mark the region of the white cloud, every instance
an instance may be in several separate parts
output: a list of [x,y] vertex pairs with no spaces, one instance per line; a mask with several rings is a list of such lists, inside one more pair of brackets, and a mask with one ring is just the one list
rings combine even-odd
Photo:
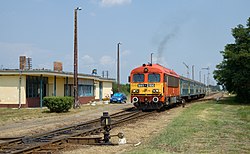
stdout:
[[89,15],[93,17],[97,16],[96,15],[96,13],[94,12],[90,12]]
[[129,4],[133,1],[131,0],[101,0],[100,5],[105,7],[109,7],[119,5],[124,5]]
[[101,56],[100,63],[102,65],[110,65],[115,64],[115,61],[112,57],[108,56],[103,56],[102,58]]
[[35,55],[36,55],[42,51],[42,50],[36,47],[35,45],[26,43],[12,43],[0,42],[0,52],[1,56],[0,59],[1,65],[2,65],[7,68],[18,68],[19,66],[19,56],[23,56],[32,57]]
[[95,62],[93,58],[88,55],[83,55],[85,56],[81,57],[82,62],[85,64],[94,64]]
[[129,55],[131,52],[129,50],[125,50],[121,52],[121,55],[124,56]]
[[[32,59],[32,67],[33,69],[42,68],[51,68],[53,65],[53,58],[55,58],[55,54],[53,51],[45,49],[42,49],[33,44],[25,43],[12,43],[0,42],[0,55],[1,53],[0,59],[1,65],[4,65],[4,67],[9,68],[19,68],[19,56],[24,56],[33,58]],[[48,64],[51,63],[50,65]]]
[[28,57],[32,55],[35,49],[36,50],[37,50],[34,46],[33,44],[19,43],[10,43],[0,42],[0,53],[4,53],[8,55],[17,55],[17,57],[20,55],[28,56]]

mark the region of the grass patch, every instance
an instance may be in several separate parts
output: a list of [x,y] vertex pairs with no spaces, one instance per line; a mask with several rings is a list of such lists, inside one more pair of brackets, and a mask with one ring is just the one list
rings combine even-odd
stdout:
[[23,120],[32,119],[42,118],[49,117],[54,117],[68,115],[76,114],[82,112],[95,109],[102,107],[104,106],[102,105],[93,106],[89,105],[82,105],[81,108],[77,109],[70,109],[69,112],[61,113],[52,113],[46,108],[23,108],[19,109],[13,108],[0,108],[0,115],[1,113],[0,120],[0,125],[5,125],[6,123],[10,123]]
[[214,101],[208,101],[210,102],[192,104],[189,108],[184,111],[180,116],[173,119],[171,123],[167,126],[163,132],[151,140],[148,144],[144,145],[133,151],[129,152],[133,154],[148,153],[156,153],[154,154],[163,153],[250,153],[250,122],[249,124],[250,116],[249,117],[250,109],[250,105],[244,105],[236,103],[233,99],[226,99],[228,100],[223,100],[218,103]]

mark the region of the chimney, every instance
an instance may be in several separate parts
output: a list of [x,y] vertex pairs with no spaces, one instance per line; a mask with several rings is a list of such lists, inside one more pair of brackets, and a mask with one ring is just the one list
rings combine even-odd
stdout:
[[26,56],[20,56],[19,58],[19,62],[20,66],[19,69],[22,70],[26,69]]
[[26,62],[27,64],[26,69],[31,70],[32,68],[32,58],[28,57],[25,59],[27,59]]
[[54,71],[62,71],[63,69],[62,62],[55,61],[54,64]]

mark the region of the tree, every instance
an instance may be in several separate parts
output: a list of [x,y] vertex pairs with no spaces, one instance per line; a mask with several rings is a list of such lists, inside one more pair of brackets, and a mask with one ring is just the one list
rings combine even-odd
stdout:
[[[218,69],[214,71],[214,78],[219,82],[217,83],[226,87],[226,88],[229,92],[233,92],[237,94],[237,98],[242,102],[246,102],[248,101],[246,100],[250,98],[250,18],[249,16],[246,27],[242,26],[241,24],[236,27],[232,29],[232,35],[235,39],[235,43],[226,45],[224,51],[221,51],[221,52],[223,56],[223,61],[215,67]],[[250,103],[250,101],[247,102]]]
[[[127,95],[130,93],[130,85],[128,84],[120,84],[120,92],[121,92]],[[118,92],[118,87],[117,83],[113,83],[112,88],[114,93]]]

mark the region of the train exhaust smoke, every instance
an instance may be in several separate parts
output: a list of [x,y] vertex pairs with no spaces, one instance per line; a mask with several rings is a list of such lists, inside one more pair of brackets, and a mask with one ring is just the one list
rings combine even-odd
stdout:
[[158,48],[157,52],[158,50],[157,56],[158,54],[157,59],[157,63],[161,64],[165,62],[164,61],[163,53],[166,47],[166,46],[170,40],[174,38],[176,35],[179,29],[178,27],[175,27],[169,34],[165,35],[163,39],[161,40],[159,45]]

